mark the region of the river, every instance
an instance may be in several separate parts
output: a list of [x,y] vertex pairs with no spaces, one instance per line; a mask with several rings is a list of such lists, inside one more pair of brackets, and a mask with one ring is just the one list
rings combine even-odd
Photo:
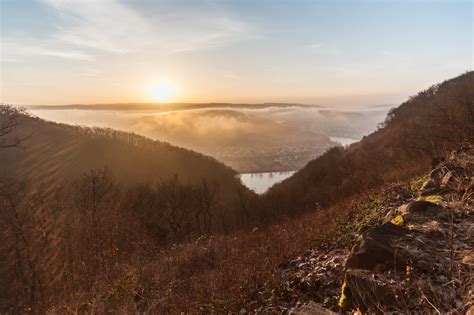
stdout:
[[243,173],[238,175],[238,176],[244,185],[258,194],[262,194],[268,190],[273,185],[280,182],[293,175],[296,171],[287,171],[283,172],[274,172],[252,173]]

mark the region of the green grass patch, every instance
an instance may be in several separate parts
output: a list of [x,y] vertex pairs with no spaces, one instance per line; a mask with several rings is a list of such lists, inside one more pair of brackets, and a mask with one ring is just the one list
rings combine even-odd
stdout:
[[344,245],[354,241],[354,233],[360,233],[368,228],[382,223],[384,215],[380,209],[381,205],[386,201],[382,195],[376,195],[365,202],[361,202],[353,205],[349,211],[338,219],[335,227],[336,241],[339,245]]

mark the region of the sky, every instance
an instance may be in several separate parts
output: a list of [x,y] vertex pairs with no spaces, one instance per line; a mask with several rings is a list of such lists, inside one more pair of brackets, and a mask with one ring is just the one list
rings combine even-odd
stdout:
[[353,105],[397,104],[423,89],[473,68],[473,2],[469,0],[403,0],[399,1],[379,0],[272,0],[0,0],[1,22],[0,102],[27,105],[36,104],[119,103],[164,101],[175,102],[232,102],[236,103],[293,102],[334,106]]

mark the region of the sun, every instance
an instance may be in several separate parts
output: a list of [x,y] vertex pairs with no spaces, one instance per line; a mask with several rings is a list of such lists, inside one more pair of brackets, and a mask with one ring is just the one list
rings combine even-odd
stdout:
[[176,86],[172,81],[168,80],[157,80],[149,83],[147,90],[148,97],[153,101],[158,102],[169,102],[175,99],[177,94],[177,90]]

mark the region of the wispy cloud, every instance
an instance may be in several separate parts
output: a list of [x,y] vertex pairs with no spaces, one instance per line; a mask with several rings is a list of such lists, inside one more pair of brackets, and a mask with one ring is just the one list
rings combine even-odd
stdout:
[[55,39],[64,43],[86,49],[116,54],[122,54],[147,50],[153,50],[157,53],[172,54],[216,47],[245,39],[253,38],[252,31],[248,24],[238,19],[227,16],[225,12],[193,8],[171,15],[162,13],[158,10],[152,14],[148,12],[141,12],[137,9],[115,0],[41,0],[54,10],[58,18],[57,32],[53,35]]
[[62,47],[58,47],[58,45],[51,41],[43,42],[32,39],[19,41],[15,39],[2,39],[2,62],[8,62],[12,60],[19,61],[24,61],[24,59],[30,56],[42,56],[65,59],[84,61],[93,59],[93,56],[81,50],[73,49],[69,49]]
[[151,32],[151,26],[147,21],[134,11],[122,4],[114,0],[98,0],[94,1],[86,0],[41,0],[47,5],[54,10],[58,18],[57,27],[57,32],[52,36],[57,40],[86,49],[91,49],[108,52],[117,53],[124,53],[129,51],[138,45],[142,39],[146,39]]
[[78,51],[74,51],[54,50],[42,48],[30,48],[32,47],[28,48],[28,53],[36,54],[40,55],[56,57],[68,59],[79,60],[90,60],[93,58],[91,57],[85,53]]
[[[28,60],[32,57],[48,57],[74,61],[89,61],[114,55],[123,55],[131,53],[157,56],[191,52],[197,50],[210,49],[254,38],[256,34],[250,25],[239,19],[228,15],[214,6],[207,8],[200,6],[181,9],[172,14],[164,13],[153,7],[151,12],[142,12],[146,9],[141,6],[133,7],[117,0],[37,0],[51,9],[54,17],[54,31],[39,37],[31,38],[2,38],[2,63],[11,60]],[[87,76],[98,75],[88,72]]]
[[188,21],[192,21],[190,26],[186,28],[178,28],[171,32],[172,37],[168,37],[167,41],[165,45],[169,53],[179,53],[197,50],[213,48],[224,46],[244,40],[255,39],[257,36],[248,24],[236,19],[218,15],[199,14],[192,16],[188,13],[181,17]]

